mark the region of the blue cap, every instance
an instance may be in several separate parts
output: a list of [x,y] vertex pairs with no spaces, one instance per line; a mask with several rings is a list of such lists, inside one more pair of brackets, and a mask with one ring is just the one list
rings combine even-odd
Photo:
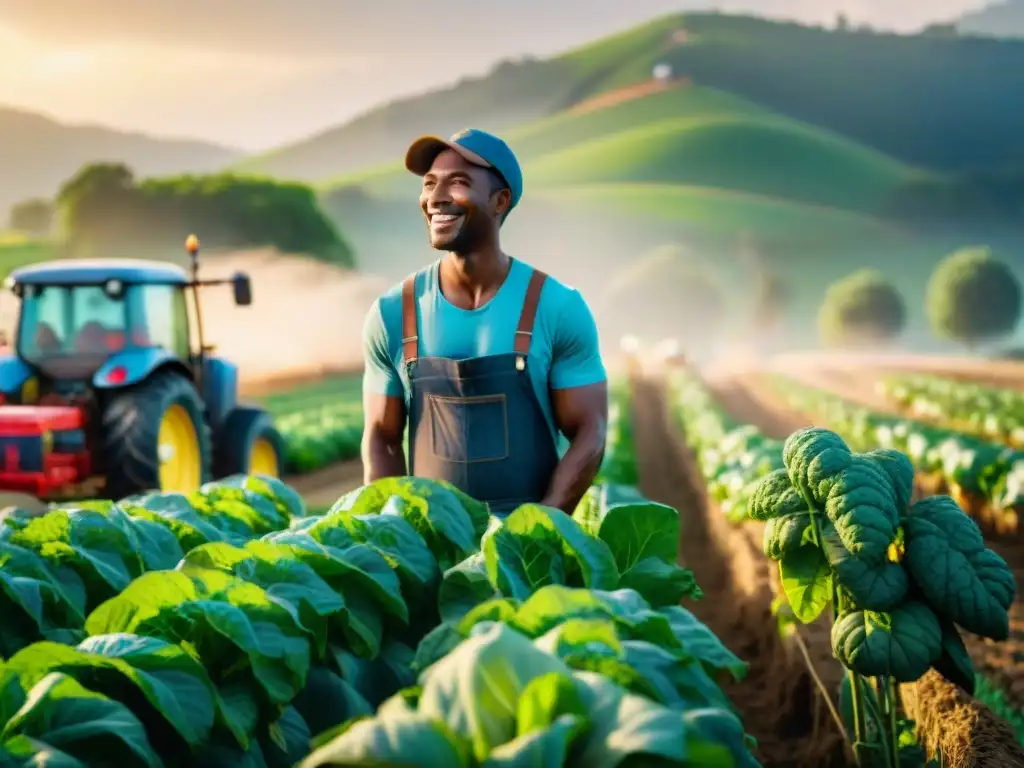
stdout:
[[516,206],[521,199],[523,188],[522,172],[514,153],[504,141],[490,133],[477,129],[467,129],[457,133],[447,140],[434,136],[426,136],[416,139],[410,146],[406,154],[405,164],[408,170],[419,176],[425,176],[430,170],[434,161],[441,152],[450,149],[458,153],[470,163],[497,171],[507,183],[511,193],[511,201],[510,210]]

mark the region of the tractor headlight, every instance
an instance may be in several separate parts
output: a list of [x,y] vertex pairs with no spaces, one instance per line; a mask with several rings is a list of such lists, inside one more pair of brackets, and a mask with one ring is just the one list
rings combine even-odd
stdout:
[[112,279],[105,282],[104,289],[107,295],[112,298],[119,298],[122,294],[124,289],[124,285],[120,280]]

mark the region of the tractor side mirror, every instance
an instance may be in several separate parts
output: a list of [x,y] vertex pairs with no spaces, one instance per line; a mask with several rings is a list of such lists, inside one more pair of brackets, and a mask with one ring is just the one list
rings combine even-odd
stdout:
[[247,274],[239,272],[234,275],[232,280],[234,299],[237,306],[248,306],[252,304],[252,289],[250,277]]

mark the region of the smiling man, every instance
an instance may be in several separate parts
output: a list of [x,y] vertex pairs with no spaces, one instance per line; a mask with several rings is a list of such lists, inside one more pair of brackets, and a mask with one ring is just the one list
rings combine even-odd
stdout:
[[[406,155],[406,168],[423,179],[419,201],[431,246],[445,255],[379,297],[368,314],[364,330],[365,363],[363,456],[365,481],[405,474],[449,481],[466,493],[489,503],[494,514],[506,514],[522,503],[537,502],[571,512],[594,479],[604,454],[608,405],[607,381],[593,315],[579,292],[501,251],[499,228],[522,196],[522,174],[515,156],[503,140],[473,128],[450,138],[424,137],[413,142]],[[569,448],[559,457],[559,434],[568,438]],[[407,424],[409,431],[408,466],[402,442]]]

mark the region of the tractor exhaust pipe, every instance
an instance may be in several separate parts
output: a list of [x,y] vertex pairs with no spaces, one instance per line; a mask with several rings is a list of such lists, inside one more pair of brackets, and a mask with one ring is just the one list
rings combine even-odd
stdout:
[[195,234],[190,234],[186,240],[186,249],[189,255],[191,276],[192,290],[196,320],[197,336],[199,348],[197,358],[197,367],[195,374],[197,383],[201,388],[205,359],[205,344],[199,292],[199,260],[200,242]]

